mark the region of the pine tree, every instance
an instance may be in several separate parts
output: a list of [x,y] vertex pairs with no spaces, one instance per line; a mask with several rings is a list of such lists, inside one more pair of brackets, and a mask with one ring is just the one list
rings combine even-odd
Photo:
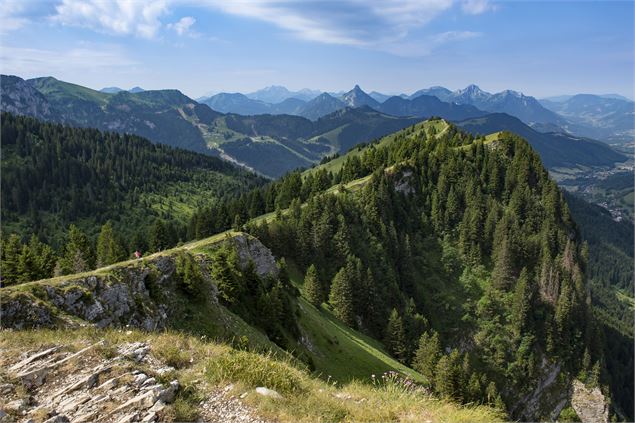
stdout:
[[334,314],[341,320],[350,327],[354,327],[355,321],[353,297],[354,295],[351,280],[345,268],[341,268],[333,279],[329,296],[329,303],[333,306]]
[[226,247],[223,247],[216,251],[213,256],[211,275],[218,288],[221,298],[227,303],[232,304],[236,302],[242,293],[242,287],[238,279],[235,254]]
[[532,298],[532,292],[530,284],[530,279],[526,268],[523,268],[516,284],[513,300],[511,321],[513,333],[518,339],[530,325],[529,318],[529,313],[531,308]]
[[7,240],[2,242],[1,260],[2,280],[3,285],[9,285],[18,283],[19,279],[19,273],[18,266],[19,260],[22,250],[22,246],[20,241],[20,237],[16,234],[11,234]]
[[513,270],[510,241],[505,236],[503,242],[498,246],[495,245],[495,262],[492,274],[492,285],[498,289],[505,290],[509,289],[513,283]]
[[385,333],[385,344],[389,353],[398,359],[399,361],[404,362],[407,360],[407,351],[405,339],[405,332],[402,319],[397,310],[393,308],[389,318]]
[[232,228],[235,231],[241,231],[242,229],[243,222],[241,217],[240,214],[237,213],[234,217]]
[[34,256],[38,273],[36,279],[42,279],[52,277],[57,258],[54,251],[50,246],[39,241],[39,239],[34,235],[32,235],[29,242],[29,248]]
[[18,262],[18,282],[22,283],[32,281],[38,279],[39,272],[35,256],[27,244],[21,246],[22,247]]
[[323,288],[320,282],[318,274],[315,265],[311,264],[307,270],[304,280],[304,289],[305,295],[311,304],[319,308],[322,303],[324,299]]
[[449,355],[443,355],[437,363],[435,378],[435,390],[442,396],[459,400],[461,399],[462,387],[462,372],[460,360],[460,355],[457,350],[453,350]]
[[405,335],[408,361],[409,363],[418,346],[418,342],[427,325],[426,319],[419,313],[417,311],[416,305],[413,298],[410,298],[406,304],[403,321],[404,321]]
[[124,258],[125,256],[123,248],[120,243],[116,238],[113,232],[112,222],[108,221],[102,226],[97,242],[97,267],[101,267],[118,262]]
[[62,274],[78,273],[90,270],[93,266],[94,260],[91,246],[86,235],[78,228],[74,225],[70,225],[69,230],[69,238],[64,250],[64,254],[60,259],[58,263],[60,270]]
[[286,261],[284,257],[283,257],[277,262],[278,274],[278,279],[281,283],[284,288],[288,288],[291,284],[290,279],[288,267]]
[[442,353],[438,335],[434,330],[430,336],[428,332],[424,332],[419,339],[419,344],[413,363],[413,368],[425,376],[428,381],[433,382],[435,379],[436,367]]
[[363,296],[365,300],[365,304],[363,310],[364,322],[367,329],[372,335],[379,337],[382,329],[380,321],[381,321],[380,310],[381,308],[377,291],[377,288],[373,274],[370,268],[368,268],[363,283]]
[[161,251],[166,249],[170,246],[168,229],[162,219],[156,219],[150,229],[149,238],[149,247],[151,251]]

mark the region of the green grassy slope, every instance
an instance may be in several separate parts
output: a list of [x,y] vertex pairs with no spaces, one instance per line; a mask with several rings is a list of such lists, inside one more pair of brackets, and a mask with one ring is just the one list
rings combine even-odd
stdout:
[[[405,374],[420,382],[425,382],[424,377],[418,373],[400,363],[385,352],[383,345],[376,340],[346,326],[334,316],[325,303],[318,309],[303,298],[299,298],[299,307],[301,311],[299,322],[306,341],[298,345],[311,356],[317,372],[325,379],[333,379],[343,382],[354,380],[370,381],[373,374],[378,377],[384,372],[392,370]],[[303,282],[303,275],[291,264],[290,269],[291,281],[301,289]]]

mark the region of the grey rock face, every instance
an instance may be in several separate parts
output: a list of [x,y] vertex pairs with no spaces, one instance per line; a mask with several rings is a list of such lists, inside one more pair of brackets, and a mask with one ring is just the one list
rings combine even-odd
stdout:
[[573,380],[573,390],[571,400],[572,407],[580,418],[582,422],[595,422],[599,423],[604,422],[608,422],[608,403],[606,400],[599,387],[592,388],[587,388],[583,383],[578,380]]
[[[31,290],[3,288],[3,294],[0,298],[1,328],[12,328],[17,329],[39,327],[77,326],[85,323],[100,327],[120,327],[129,326],[151,331],[164,329],[170,317],[170,297],[178,288],[176,273],[176,257],[169,255],[128,263],[108,269],[108,273],[99,273],[79,278],[71,276],[66,280],[52,282],[44,281],[33,283]],[[245,268],[250,262],[254,263],[256,271],[260,276],[277,275],[278,271],[274,256],[258,239],[245,234],[240,234],[227,240],[237,251],[241,267]],[[217,302],[218,291],[208,272],[209,258],[200,255],[197,260],[210,288],[210,301]]]
[[259,240],[251,236],[245,235],[240,235],[232,238],[232,243],[237,249],[240,262],[242,268],[246,267],[251,260],[254,263],[257,274],[261,277],[268,276],[268,275],[277,276],[278,272],[278,267],[277,269],[275,258],[269,249],[264,246]]

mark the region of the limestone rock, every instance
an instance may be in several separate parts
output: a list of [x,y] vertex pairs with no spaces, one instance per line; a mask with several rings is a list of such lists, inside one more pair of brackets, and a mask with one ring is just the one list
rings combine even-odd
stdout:
[[582,422],[599,423],[608,422],[608,404],[599,387],[591,388],[587,388],[580,380],[574,380],[572,385],[573,391],[571,399],[571,403],[572,407],[580,418]]
[[277,391],[263,387],[258,387],[254,390],[260,395],[270,397],[277,399],[281,399],[283,398]]
[[237,250],[241,267],[245,268],[251,260],[254,264],[256,273],[261,277],[264,277],[270,275],[276,276],[278,273],[275,258],[269,249],[262,244],[257,238],[245,234],[241,234],[233,238],[232,241]]

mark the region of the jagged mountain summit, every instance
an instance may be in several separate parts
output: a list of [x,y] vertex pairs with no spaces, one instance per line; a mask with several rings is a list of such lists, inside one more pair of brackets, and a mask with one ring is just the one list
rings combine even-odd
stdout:
[[343,95],[342,95],[341,99],[347,106],[352,107],[357,107],[368,106],[372,108],[377,108],[380,103],[365,92],[358,86],[360,85],[355,85],[353,89]]
[[418,91],[409,98],[415,98],[419,95],[433,95],[443,101],[474,106],[479,109],[487,112],[504,113],[517,117],[527,124],[540,123],[548,123],[558,125],[566,125],[565,119],[544,107],[533,97],[525,95],[516,91],[508,90],[493,94],[482,90],[475,84],[471,84],[465,88],[454,91],[441,87],[434,87]]

